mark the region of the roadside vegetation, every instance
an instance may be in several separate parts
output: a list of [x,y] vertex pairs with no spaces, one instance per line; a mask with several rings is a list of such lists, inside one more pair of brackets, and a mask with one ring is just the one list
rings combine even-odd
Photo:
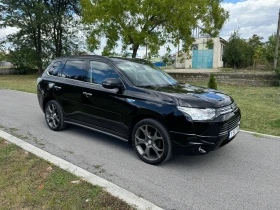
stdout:
[[2,139],[0,139],[0,205],[0,209],[73,209],[120,209],[124,210],[133,208],[120,199],[112,196],[106,192],[100,187],[94,186],[63,170],[31,154],[12,144],[9,144]]
[[[276,34],[272,34],[268,39],[268,41],[264,42],[262,37],[255,34],[247,40],[241,38],[239,31],[237,30],[232,33],[226,46],[224,51],[223,60],[226,66],[231,68],[225,70],[228,70],[233,67],[234,70],[247,68],[251,70],[251,69],[258,70],[272,70],[273,68],[274,55],[276,43]],[[280,57],[278,57],[278,63],[280,63]],[[280,50],[280,45],[279,48]]]
[[[241,129],[274,135],[280,136],[280,87],[259,87],[239,86],[227,85],[218,83],[218,89],[228,94],[233,97],[238,105],[241,109],[242,113]],[[23,91],[25,92],[36,93],[36,80],[38,76],[36,73],[31,75],[0,75],[0,89],[10,89]],[[207,81],[198,83],[192,83],[191,81],[188,83],[192,84],[207,87]]]

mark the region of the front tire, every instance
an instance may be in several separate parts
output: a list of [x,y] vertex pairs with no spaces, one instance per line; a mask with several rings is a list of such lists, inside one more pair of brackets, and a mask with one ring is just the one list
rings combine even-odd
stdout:
[[140,159],[149,164],[157,165],[167,161],[172,157],[172,141],[169,134],[168,130],[159,121],[152,119],[144,119],[137,123],[134,128],[132,134],[132,141],[133,147]]
[[61,106],[54,100],[52,100],[48,102],[45,107],[45,117],[47,124],[51,130],[56,131],[62,130],[66,127],[66,123],[64,121],[64,117],[63,112]]

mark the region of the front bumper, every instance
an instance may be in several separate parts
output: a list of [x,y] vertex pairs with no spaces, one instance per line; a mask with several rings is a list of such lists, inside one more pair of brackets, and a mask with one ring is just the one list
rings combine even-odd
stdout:
[[174,144],[175,151],[181,153],[181,154],[188,153],[191,151],[194,152],[201,151],[198,154],[202,153],[203,154],[213,151],[229,143],[236,137],[237,133],[233,136],[229,138],[229,133],[240,125],[241,114],[239,109],[237,109],[233,112],[219,117],[213,121],[209,122],[192,122],[195,130],[195,134],[191,134],[176,132],[171,132]]

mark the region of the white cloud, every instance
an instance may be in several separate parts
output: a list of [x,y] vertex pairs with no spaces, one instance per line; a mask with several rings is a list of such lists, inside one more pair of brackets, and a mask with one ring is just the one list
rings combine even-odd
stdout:
[[256,34],[263,37],[265,42],[271,34],[275,33],[277,29],[278,15],[279,10],[280,6],[280,0],[248,0],[244,1],[235,3],[222,3],[222,5],[225,9],[229,11],[230,15],[229,19],[226,23],[220,35],[224,38],[228,39],[230,35],[235,29],[239,29],[242,38],[250,38],[254,34]]
[[5,37],[10,34],[17,32],[18,29],[14,27],[9,27],[5,28],[1,28],[0,31],[0,39],[4,38]]

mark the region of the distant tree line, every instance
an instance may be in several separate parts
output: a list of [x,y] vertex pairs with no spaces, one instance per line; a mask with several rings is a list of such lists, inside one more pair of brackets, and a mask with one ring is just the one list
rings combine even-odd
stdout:
[[[235,68],[233,69],[239,68],[243,68],[252,67],[256,69],[272,69],[273,62],[274,58],[274,54],[276,43],[276,35],[274,34],[270,36],[267,42],[262,42],[263,38],[255,34],[250,38],[246,40],[240,37],[239,31],[234,31],[229,40],[229,41],[224,50],[223,60],[225,64],[225,66]],[[280,58],[278,55],[278,66],[279,64]]]

